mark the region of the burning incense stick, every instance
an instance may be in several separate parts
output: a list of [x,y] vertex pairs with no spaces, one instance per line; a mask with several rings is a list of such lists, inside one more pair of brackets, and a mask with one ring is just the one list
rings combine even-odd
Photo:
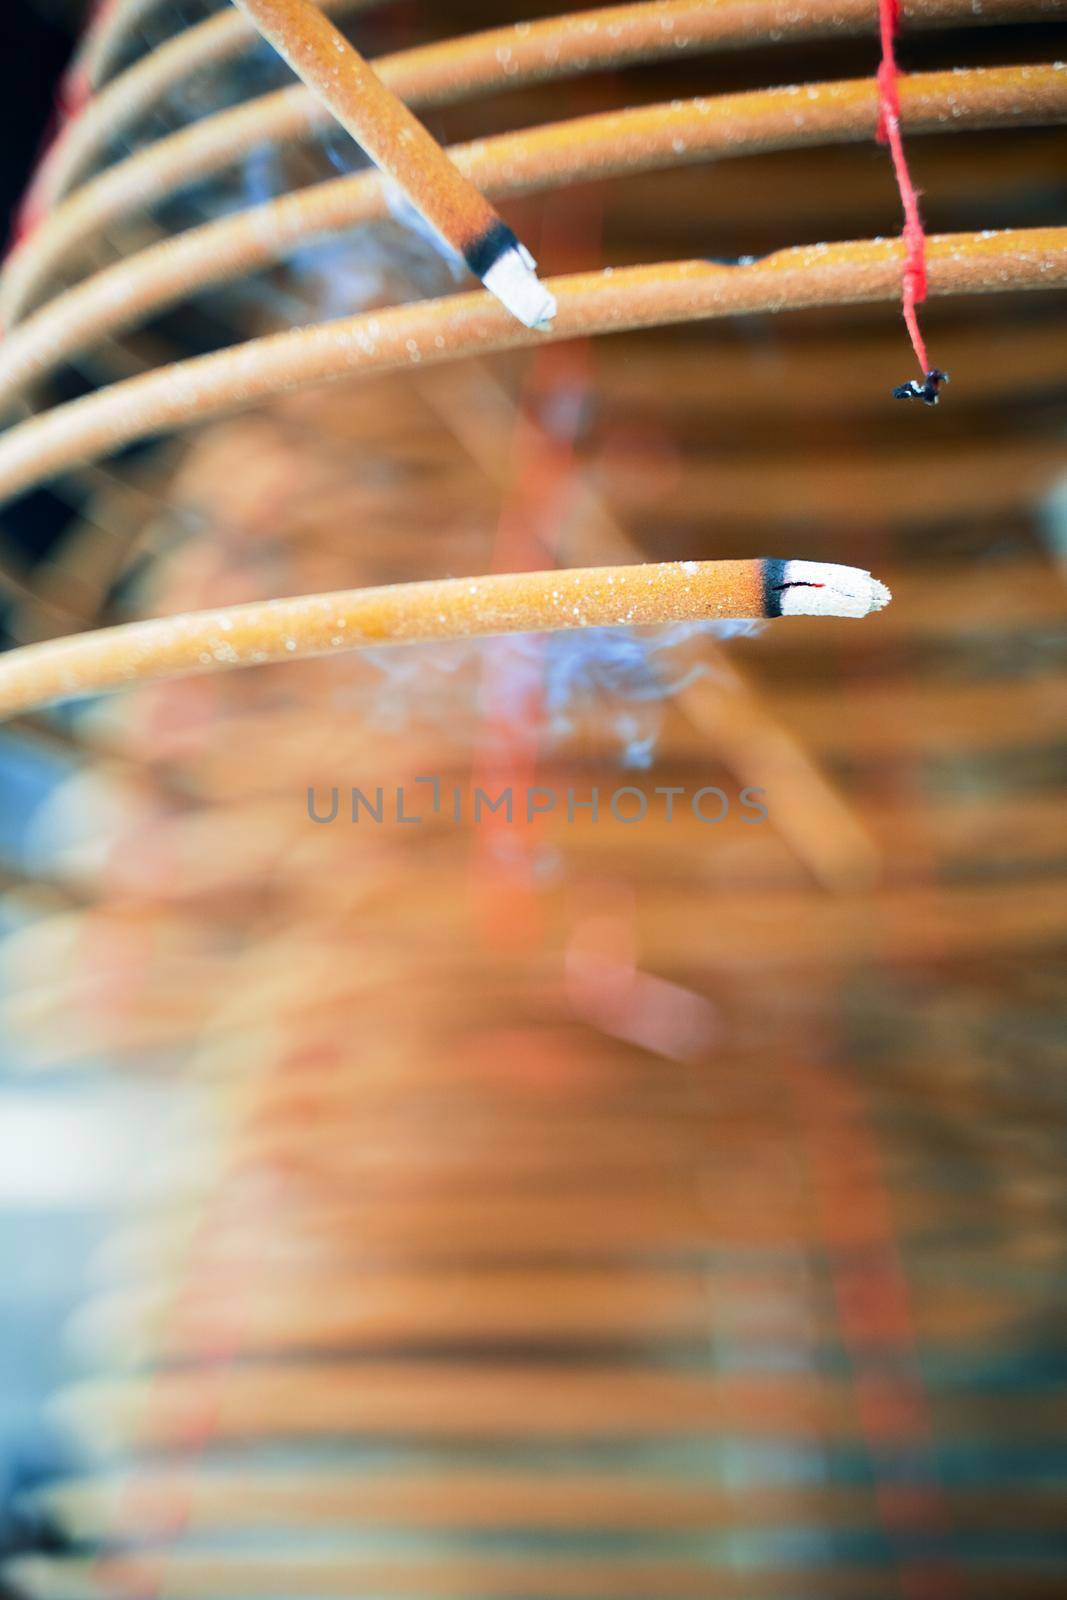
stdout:
[[891,596],[885,586],[859,568],[800,560],[689,561],[450,579],[298,597],[135,623],[16,650],[0,659],[0,715],[11,716],[56,700],[87,695],[141,681],[328,654],[364,646],[464,638],[516,632],[544,632],[608,626],[642,626],[720,618],[762,618],[795,615],[862,617],[885,606]]
[[546,326],[556,313],[555,299],[537,278],[534,259],[484,196],[464,177],[425,128],[311,0],[234,0],[310,89],[323,102],[379,168],[396,181],[419,213],[520,322],[531,329]]

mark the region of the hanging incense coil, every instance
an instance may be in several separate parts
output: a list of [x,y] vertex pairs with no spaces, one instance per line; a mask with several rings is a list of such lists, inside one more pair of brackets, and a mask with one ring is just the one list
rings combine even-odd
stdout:
[[1055,5],[1005,0],[905,8],[897,41],[903,134],[928,233],[923,330],[953,381],[936,413],[890,399],[906,368],[899,201],[879,126],[877,5],[645,3],[553,18],[549,8],[323,6],[535,252],[560,306],[550,334],[524,330],[455,268],[231,9],[184,15],[146,0],[115,0],[91,25],[74,60],[69,120],[40,166],[0,289],[0,491],[16,519],[34,494],[71,511],[61,537],[35,566],[9,558],[13,644],[103,651],[89,630],[165,620],[396,584],[507,585],[508,576],[668,562],[680,586],[697,563],[779,556],[871,570],[895,596],[877,616],[794,618],[732,643],[699,626],[326,652],[217,672],[156,681],[56,712],[31,682],[4,739],[62,766],[7,889],[13,924],[0,950],[5,1023],[27,1068],[58,1085],[96,1053],[127,1081],[165,1083],[196,1108],[94,1260],[70,1341],[80,1367],[54,1406],[81,1452],[76,1470],[40,1492],[54,1547],[10,1566],[29,1596],[474,1596],[1058,1594],[1063,1182],[1048,959],[1063,941],[1057,562],[1067,239],[1056,207],[1067,96]]

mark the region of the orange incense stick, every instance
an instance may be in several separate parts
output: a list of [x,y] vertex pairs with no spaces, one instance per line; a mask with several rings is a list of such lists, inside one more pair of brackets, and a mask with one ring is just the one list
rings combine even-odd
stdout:
[[438,580],[299,597],[138,622],[10,651],[0,662],[0,717],[50,702],[147,680],[331,653],[364,646],[604,626],[650,625],[715,618],[756,618],[798,614],[861,617],[886,605],[890,592],[862,569],[825,563],[760,559],[674,562]]
[[413,206],[519,321],[529,328],[544,327],[556,313],[555,299],[537,278],[534,259],[489,202],[459,170],[408,107],[387,89],[372,68],[311,0],[233,0],[382,171],[395,180]]

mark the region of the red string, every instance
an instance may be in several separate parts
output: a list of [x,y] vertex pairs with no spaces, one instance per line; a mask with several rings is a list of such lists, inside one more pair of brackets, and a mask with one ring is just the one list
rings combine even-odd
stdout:
[[925,252],[926,238],[919,212],[917,192],[912,182],[904,150],[900,126],[899,73],[894,46],[900,20],[901,0],[879,0],[879,16],[882,59],[878,70],[879,112],[876,133],[878,141],[889,146],[905,219],[902,235],[906,253],[902,277],[902,305],[904,320],[924,379],[930,367],[916,309],[927,297],[927,278]]

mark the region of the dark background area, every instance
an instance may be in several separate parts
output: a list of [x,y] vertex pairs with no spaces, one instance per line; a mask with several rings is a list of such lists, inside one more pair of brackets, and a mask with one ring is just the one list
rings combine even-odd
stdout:
[[0,221],[6,246],[10,244],[13,217],[52,117],[58,81],[70,55],[73,41],[70,30],[58,17],[47,15],[26,0],[5,0],[0,12],[0,97],[6,109],[4,119],[4,138],[0,143]]
[[[4,105],[4,136],[0,143],[0,235],[4,255],[12,246],[18,209],[35,165],[53,126],[57,92],[76,37],[73,19],[61,6],[36,5],[30,0],[4,0],[0,7],[0,104]],[[40,493],[10,508],[3,518],[2,546],[29,564],[50,547],[66,525],[69,513],[50,495]],[[11,642],[3,628],[4,608],[0,607],[0,647]]]

